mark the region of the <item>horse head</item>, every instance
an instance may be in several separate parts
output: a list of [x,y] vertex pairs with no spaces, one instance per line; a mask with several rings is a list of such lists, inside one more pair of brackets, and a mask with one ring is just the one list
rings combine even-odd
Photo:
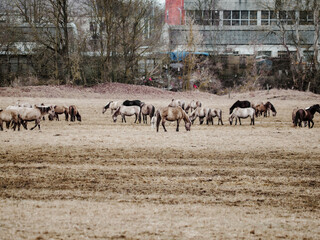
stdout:
[[107,103],[103,108],[102,113],[104,114],[106,111],[110,106],[110,104],[114,101],[111,101]]
[[319,104],[315,104],[314,106],[313,104],[314,109],[319,113],[320,113],[320,105]]

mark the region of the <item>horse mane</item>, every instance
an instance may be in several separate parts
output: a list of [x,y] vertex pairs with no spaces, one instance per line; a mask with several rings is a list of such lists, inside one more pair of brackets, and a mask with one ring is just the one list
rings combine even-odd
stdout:
[[110,104],[114,101],[109,101],[105,106],[104,108],[106,109],[109,108]]
[[191,121],[189,117],[184,110],[180,107],[182,112],[184,121],[187,122],[191,123]]

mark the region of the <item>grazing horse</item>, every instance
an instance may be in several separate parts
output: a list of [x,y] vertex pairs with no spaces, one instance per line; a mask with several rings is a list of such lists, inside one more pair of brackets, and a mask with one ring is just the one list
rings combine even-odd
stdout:
[[156,127],[158,133],[159,129],[160,122],[162,122],[162,125],[165,132],[167,132],[166,128],[165,127],[165,122],[168,121],[177,121],[177,124],[176,131],[179,131],[179,124],[181,120],[182,119],[183,119],[185,123],[185,127],[187,131],[190,131],[191,126],[191,122],[188,116],[183,109],[180,106],[176,107],[165,107],[158,110],[157,111],[156,115],[157,121]]
[[72,122],[76,121],[74,120],[76,119],[81,122],[81,116],[76,106],[74,105],[70,105],[69,107],[70,121]]
[[[65,121],[68,121],[69,115],[69,107],[64,105],[55,105],[54,108],[55,116],[54,116],[58,122],[59,120],[59,115],[61,114],[65,114]],[[49,120],[53,120],[54,119],[49,116]]]
[[209,116],[208,115],[208,114],[211,110],[210,108],[206,108],[198,107],[191,113],[190,118],[190,120],[192,123],[193,124],[196,118],[199,117],[200,126],[201,125],[202,125],[204,121],[204,118]]
[[208,126],[209,122],[212,122],[212,126],[214,124],[213,119],[213,118],[217,117],[218,119],[218,126],[221,122],[221,125],[223,125],[222,116],[222,110],[220,109],[210,109],[209,113],[208,111],[207,120],[207,124]]
[[103,108],[102,113],[104,114],[107,110],[109,107],[111,111],[111,114],[113,114],[113,111],[117,109],[117,108],[121,106],[121,103],[116,101],[116,102],[111,101],[107,103]]
[[17,124],[18,126],[18,131],[20,131],[20,124],[21,126],[19,119],[19,115],[17,111],[15,110],[10,109],[6,109],[4,110],[0,109],[0,130],[3,131],[3,122],[6,122],[6,126],[8,130],[11,122],[12,124],[13,122],[13,126],[14,132],[16,129]]
[[130,116],[135,115],[135,122],[134,122],[135,124],[138,118],[140,124],[141,122],[141,110],[139,106],[134,106],[136,105],[131,106],[127,106],[121,105],[123,106],[118,107],[116,111],[113,113],[112,118],[115,123],[117,120],[117,116],[120,115],[122,116],[122,122],[126,122],[125,116]]
[[248,108],[252,106],[250,102],[246,100],[245,101],[241,101],[237,100],[231,107],[229,113],[230,114],[232,113],[234,109],[238,107],[241,108]]
[[277,112],[275,108],[272,104],[272,103],[268,101],[266,104],[261,103],[256,105],[254,108],[255,108],[256,112],[255,114],[256,116],[257,117],[263,114],[264,116],[265,117],[270,116],[270,110],[271,110],[273,114],[271,115],[276,116]]
[[30,129],[31,130],[33,130],[37,125],[40,131],[40,121],[43,116],[47,114],[49,114],[49,116],[54,117],[55,115],[53,106],[35,106],[32,108],[20,108],[18,111],[19,115],[18,116],[20,121],[25,129],[27,129],[27,125],[26,122],[33,121],[35,121],[35,126]]
[[150,123],[151,121],[151,120],[155,113],[155,107],[151,104],[146,104],[142,103],[141,111],[143,119],[143,123],[147,124],[147,116],[151,117],[150,118]]
[[178,100],[172,99],[171,103],[167,106],[170,107],[175,107],[180,106],[184,111],[185,107],[185,102],[181,100],[176,99]]
[[203,104],[199,101],[192,100],[186,107],[185,110],[187,114],[189,112],[189,108],[191,112],[195,110],[197,107],[201,107],[202,105]]
[[[320,113],[320,106],[319,104],[315,104],[315,105],[308,107],[310,108],[303,109],[299,109],[297,110],[294,122],[294,126],[296,126],[299,124],[300,127],[302,127],[302,122],[304,121],[308,121],[308,126],[309,128],[313,128],[314,124],[313,119],[315,112],[316,112]],[[311,125],[310,126],[310,121],[313,124]]]
[[127,106],[137,106],[141,107],[142,103],[140,100],[125,100],[122,104],[122,105]]
[[254,121],[255,109],[250,107],[251,108],[242,108],[236,107],[238,108],[235,108],[229,118],[230,125],[232,125],[233,119],[236,118],[235,123],[236,126],[237,124],[237,120],[238,118],[239,122],[241,126],[241,118],[245,118],[249,117],[251,118],[251,122],[250,125],[254,125]]

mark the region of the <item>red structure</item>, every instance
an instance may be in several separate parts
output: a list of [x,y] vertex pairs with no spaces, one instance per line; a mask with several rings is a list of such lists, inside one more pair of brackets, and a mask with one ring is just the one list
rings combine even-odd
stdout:
[[184,5],[184,0],[166,0],[165,7],[165,22],[169,25],[183,25],[184,23],[185,16]]

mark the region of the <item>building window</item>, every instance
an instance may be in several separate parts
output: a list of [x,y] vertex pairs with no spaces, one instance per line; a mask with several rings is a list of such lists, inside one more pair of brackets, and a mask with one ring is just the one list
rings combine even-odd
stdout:
[[230,12],[232,13],[232,25],[235,26],[240,25],[240,11],[234,11]]
[[230,24],[231,26],[231,11],[223,11],[223,25],[229,26]]
[[264,56],[271,57],[271,51],[258,51],[257,54],[257,56]]
[[220,21],[219,11],[211,10],[189,10],[185,12],[187,16],[188,17],[194,20],[194,23],[198,25],[211,25],[218,26]]
[[219,11],[212,11],[212,25],[217,26],[219,26],[220,20]]
[[300,11],[300,25],[313,25],[313,12],[311,11]]
[[236,11],[224,11],[223,14],[223,25],[225,25],[230,26],[228,25],[236,26],[241,25],[245,26],[250,25],[257,25],[257,11],[238,11],[234,10]]
[[276,15],[274,11],[261,11],[261,25],[275,25],[277,20]]
[[279,20],[281,24],[293,25],[295,21],[295,11],[279,11]]

